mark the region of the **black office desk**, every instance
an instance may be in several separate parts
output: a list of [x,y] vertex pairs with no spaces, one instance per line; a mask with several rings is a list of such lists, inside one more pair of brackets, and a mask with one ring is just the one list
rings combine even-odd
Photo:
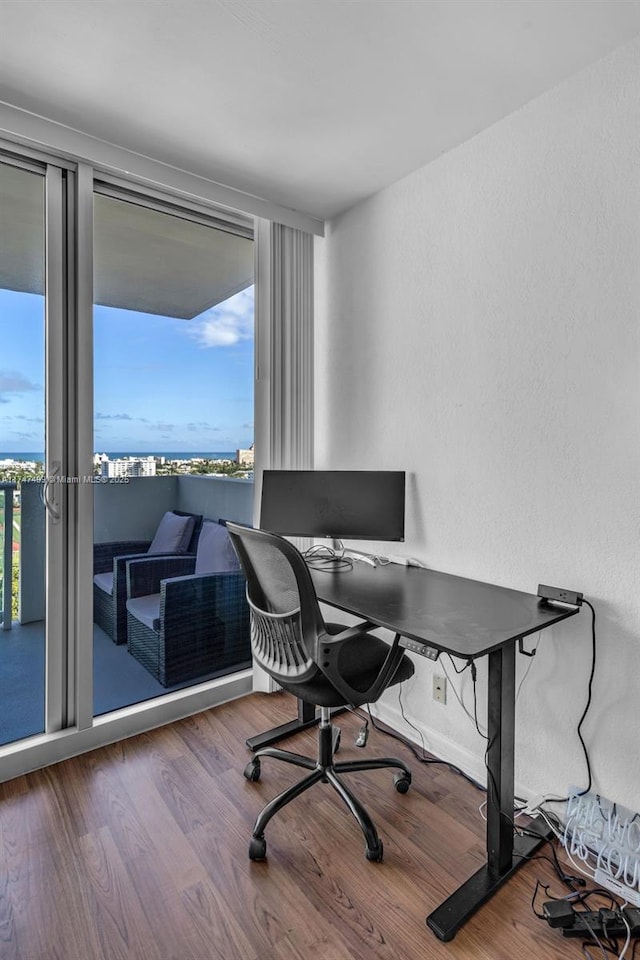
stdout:
[[[460,926],[493,894],[548,836],[546,824],[540,817],[532,828],[540,837],[513,837],[514,785],[515,675],[516,642],[577,613],[578,608],[547,604],[533,595],[431,570],[392,564],[374,568],[358,562],[351,571],[339,572],[311,571],[318,597],[323,602],[441,652],[465,659],[488,655],[487,768],[487,863],[427,917],[427,924],[441,940],[452,940]],[[314,722],[313,711],[299,703],[298,720],[247,742],[254,750]]]

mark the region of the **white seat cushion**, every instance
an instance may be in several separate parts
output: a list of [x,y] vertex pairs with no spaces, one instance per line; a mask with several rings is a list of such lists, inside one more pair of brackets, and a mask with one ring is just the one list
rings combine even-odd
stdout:
[[127,609],[129,613],[144,625],[157,633],[160,629],[160,593],[131,599],[127,601]]
[[113,593],[113,576],[112,572],[108,572],[95,575],[93,579],[96,586],[105,593],[111,596]]

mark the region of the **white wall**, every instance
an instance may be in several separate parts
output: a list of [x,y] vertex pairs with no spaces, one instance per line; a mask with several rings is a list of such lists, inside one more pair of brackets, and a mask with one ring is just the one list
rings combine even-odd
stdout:
[[[622,48],[456,149],[340,216],[317,244],[316,467],[404,468],[410,473],[406,553],[416,555],[431,567],[535,593],[539,581],[585,592],[597,610],[598,661],[592,709],[583,727],[598,792],[640,811],[640,687],[639,410],[640,42]],[[516,786],[522,794],[566,792],[570,785],[586,786],[584,761],[575,727],[585,705],[590,664],[590,613],[585,607],[579,616],[542,634],[536,659],[518,658],[518,676],[532,664],[518,702]],[[424,732],[427,746],[482,777],[484,744],[451,694],[445,707],[431,700],[431,664],[419,659],[416,676],[405,685],[405,710]],[[395,692],[386,694],[383,714],[402,727]],[[469,708],[473,704],[470,677],[455,678]],[[479,665],[480,716],[484,718],[486,668]]]

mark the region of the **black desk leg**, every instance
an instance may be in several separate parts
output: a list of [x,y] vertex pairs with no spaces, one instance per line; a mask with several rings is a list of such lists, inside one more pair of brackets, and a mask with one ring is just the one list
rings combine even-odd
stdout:
[[319,720],[315,706],[298,699],[297,704],[298,715],[296,719],[247,739],[245,744],[254,752],[260,749],[271,745],[284,738],[316,724]]
[[489,654],[487,777],[487,863],[489,874],[497,879],[511,866],[513,849],[515,710],[515,643]]
[[440,940],[450,941],[459,929],[506,881],[551,834],[542,818],[538,818],[531,827],[538,837],[513,837],[515,700],[515,642],[489,654],[488,704],[487,797],[487,863],[427,917],[427,924]]

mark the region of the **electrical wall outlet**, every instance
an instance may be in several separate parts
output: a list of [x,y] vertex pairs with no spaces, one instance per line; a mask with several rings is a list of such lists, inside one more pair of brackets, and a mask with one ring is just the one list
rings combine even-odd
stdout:
[[433,699],[438,702],[446,705],[446,677],[435,674],[433,677]]

